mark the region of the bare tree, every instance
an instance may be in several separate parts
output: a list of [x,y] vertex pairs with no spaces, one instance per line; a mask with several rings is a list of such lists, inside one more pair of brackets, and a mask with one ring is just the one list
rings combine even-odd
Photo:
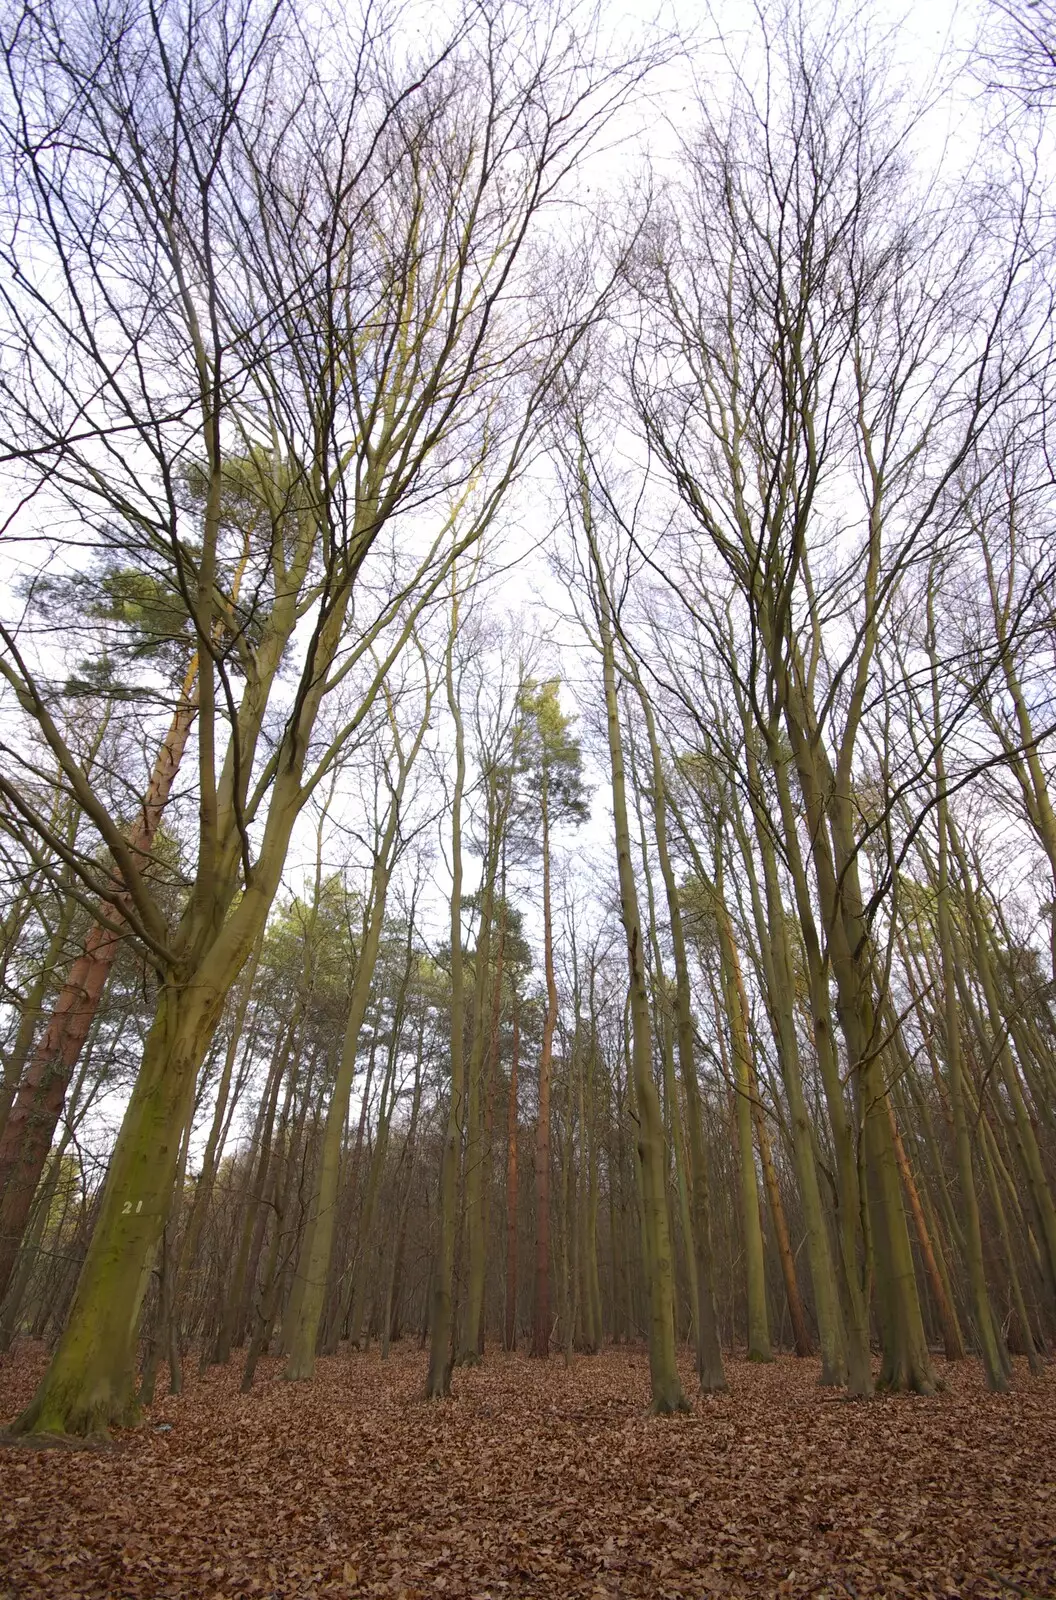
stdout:
[[[197,834],[186,898],[177,916],[167,917],[119,824],[94,791],[55,719],[45,674],[15,618],[3,624],[0,673],[23,714],[41,729],[72,796],[115,865],[101,873],[91,848],[57,851],[87,894],[115,906],[162,976],[159,1004],[64,1337],[22,1428],[89,1430],[129,1414],[134,1340],[147,1265],[162,1231],[199,1069],[229,990],[268,915],[295,821],[317,784],[361,733],[386,676],[458,555],[478,538],[523,461],[555,366],[593,312],[599,292],[587,264],[563,277],[560,292],[543,296],[546,242],[533,225],[641,71],[639,62],[611,62],[558,11],[537,24],[511,9],[477,7],[415,52],[372,10],[313,41],[283,9],[174,0],[161,7],[11,8],[5,19],[4,147],[13,171],[4,248],[7,374],[0,397],[0,457],[25,486],[13,526],[40,539],[59,515],[73,544],[116,546],[183,597],[198,653]],[[54,849],[61,843],[18,781],[17,747],[0,789],[30,835]],[[323,727],[321,709],[374,653],[360,697]],[[203,483],[201,515],[189,522],[178,483],[190,463]],[[236,528],[225,510],[233,494],[244,506]]]

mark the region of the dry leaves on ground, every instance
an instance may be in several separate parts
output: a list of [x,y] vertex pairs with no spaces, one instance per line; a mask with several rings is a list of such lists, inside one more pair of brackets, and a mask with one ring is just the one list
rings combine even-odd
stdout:
[[[320,1360],[312,1386],[285,1384],[276,1362],[264,1362],[253,1394],[239,1395],[237,1370],[214,1371],[154,1407],[142,1428],[118,1437],[111,1451],[0,1450],[0,1598],[108,1597],[253,1597],[467,1597],[509,1600],[556,1597],[889,1596],[1056,1597],[1056,1378],[1018,1371],[1012,1394],[988,1396],[975,1363],[941,1369],[949,1388],[935,1399],[886,1398],[855,1405],[817,1387],[817,1363],[784,1358],[765,1368],[729,1362],[730,1394],[696,1402],[691,1416],[655,1420],[643,1413],[649,1375],[644,1351],[622,1349],[545,1364],[495,1353],[481,1368],[457,1371],[451,1403],[424,1402],[425,1356],[406,1344],[385,1364],[372,1352]],[[25,1347],[0,1365],[0,1416],[13,1416],[42,1369],[43,1352]]]

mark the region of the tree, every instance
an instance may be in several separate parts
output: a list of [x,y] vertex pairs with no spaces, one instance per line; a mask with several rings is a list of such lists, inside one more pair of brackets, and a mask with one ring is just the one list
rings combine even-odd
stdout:
[[659,1098],[652,1074],[651,1025],[642,934],[631,854],[622,738],[617,694],[615,609],[611,597],[612,578],[604,563],[594,517],[585,453],[581,446],[576,462],[578,508],[587,549],[586,563],[601,655],[612,790],[621,919],[625,935],[630,992],[631,1062],[638,1113],[638,1145],[642,1190],[642,1241],[649,1295],[649,1353],[653,1412],[662,1414],[689,1409],[678,1373],[675,1349],[673,1302],[673,1273],[666,1191],[663,1126]]
[[291,1331],[286,1377],[301,1380],[311,1379],[332,1253],[341,1143],[383,929],[389,884],[402,845],[406,842],[403,811],[406,788],[431,721],[433,692],[432,681],[426,673],[418,716],[413,718],[408,737],[400,732],[393,689],[386,684],[385,693],[393,756],[391,769],[383,768],[381,785],[386,796],[384,807],[376,812],[372,872],[341,1054],[327,1110],[319,1151],[312,1209],[301,1245],[298,1269],[301,1286],[297,1320]]
[[[1008,405],[1031,388],[1045,351],[1024,279],[1031,199],[1019,192],[1008,251],[986,261],[974,223],[951,231],[931,189],[913,208],[906,203],[905,164],[890,121],[881,69],[835,10],[810,20],[777,6],[760,85],[738,79],[729,114],[707,115],[684,151],[690,180],[662,213],[640,255],[636,280],[644,327],[630,354],[629,380],[643,435],[690,522],[717,563],[709,568],[688,544],[677,555],[680,590],[696,618],[706,616],[716,581],[726,582],[739,624],[740,659],[728,656],[775,770],[781,762],[776,729],[787,739],[806,815],[824,956],[836,986],[838,1021],[854,1084],[854,1113],[864,1140],[869,1236],[844,1251],[847,1264],[871,1251],[883,1337],[885,1386],[933,1389],[887,1101],[896,1066],[883,1038],[883,968],[872,926],[880,901],[863,882],[853,771],[885,620],[909,566],[956,523],[966,504],[964,471]],[[868,1390],[864,1290],[857,1265],[851,1386]],[[841,1131],[844,1217],[857,1218],[849,1147]],[[842,1082],[827,1066],[830,1116],[841,1122]],[[961,314],[967,277],[978,284],[978,312],[968,325]],[[846,619],[844,635],[824,624],[833,615]]]
[[[4,38],[9,91],[3,130],[24,204],[6,241],[5,336],[12,363],[0,399],[0,454],[26,480],[26,501],[57,496],[87,541],[119,542],[139,565],[163,569],[184,601],[199,656],[198,827],[192,885],[180,914],[170,923],[121,832],[62,736],[15,625],[4,624],[1,673],[23,713],[41,729],[81,810],[114,859],[110,878],[84,853],[64,855],[89,892],[115,904],[162,974],[158,1010],[113,1160],[74,1305],[50,1371],[20,1427],[86,1432],[131,1414],[134,1340],[148,1264],[163,1230],[199,1070],[228,994],[270,910],[295,822],[317,785],[360,733],[385,679],[457,556],[477,539],[518,470],[560,354],[574,342],[599,292],[587,273],[567,275],[552,314],[523,291],[535,220],[640,72],[639,63],[606,63],[559,25],[536,32],[512,11],[477,11],[411,58],[369,12],[327,35],[325,63],[278,11],[175,0],[160,8],[93,9],[68,30],[56,4],[32,12]],[[239,454],[238,491],[257,505],[246,561],[241,627],[217,587],[234,543],[224,512],[233,441]],[[201,550],[189,546],[176,481],[188,459],[198,463],[205,489]],[[0,790],[36,838],[56,841],[12,775]],[[323,701],[335,707],[362,671],[356,695],[323,730]],[[374,559],[391,580],[369,591],[359,581]],[[414,505],[422,518],[413,536],[399,514]],[[217,619],[228,618],[230,643],[216,642]],[[73,160],[50,138],[60,125]],[[50,358],[53,347],[70,353],[60,371]]]
[[[120,881],[116,882],[116,899],[90,926],[81,951],[68,972],[0,1134],[0,1300],[6,1290],[68,1085],[92,1024],[125,930]],[[83,591],[88,590],[88,612],[99,621],[126,624],[122,652],[134,661],[168,660],[181,684],[173,717],[158,749],[146,791],[124,836],[139,870],[149,875],[155,837],[181,764],[197,710],[198,654],[189,652],[187,615],[149,577],[108,563],[91,586],[80,575],[66,580],[50,576],[33,588],[46,591],[45,615],[55,617],[71,608]],[[88,673],[105,681],[111,672],[109,654]],[[109,693],[124,696],[133,691],[116,682],[108,685]],[[103,593],[102,602],[91,593],[96,587]]]
[[538,1102],[535,1156],[536,1226],[535,1255],[535,1297],[532,1355],[544,1359],[550,1351],[550,1085],[554,1033],[558,1014],[558,995],[554,962],[551,893],[551,830],[564,821],[584,821],[588,813],[583,784],[581,751],[571,732],[572,719],[562,713],[559,697],[560,681],[556,678],[525,686],[521,706],[524,728],[521,746],[521,769],[527,790],[538,798],[541,855],[546,999],[538,1075]]

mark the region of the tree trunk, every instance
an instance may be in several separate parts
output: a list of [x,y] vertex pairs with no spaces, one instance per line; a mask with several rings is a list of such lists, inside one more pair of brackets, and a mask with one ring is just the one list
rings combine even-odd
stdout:
[[[867,1289],[868,1265],[863,1223],[865,1211],[855,1147],[833,1031],[827,964],[823,955],[799,841],[798,822],[793,806],[786,762],[773,750],[771,760],[807,968],[811,1030],[824,1090],[836,1162],[838,1258],[845,1315],[848,1391],[855,1398],[873,1394]],[[865,1274],[859,1265],[860,1245]]]
[[317,1167],[313,1207],[303,1237],[297,1271],[301,1284],[300,1316],[292,1329],[285,1377],[292,1381],[308,1381],[313,1376],[316,1348],[329,1277],[335,1225],[341,1145],[358,1056],[360,1034],[365,1019],[379,949],[399,810],[394,800],[374,875],[368,921],[355,973],[340,1062],[327,1111]]
[[[493,825],[489,832],[485,859],[483,891],[476,954],[473,1001],[473,1037],[468,1068],[467,1126],[465,1172],[468,1284],[459,1360],[465,1364],[476,1365],[482,1358],[486,1251],[485,1150],[485,1068],[490,1059],[488,1046],[492,1030],[488,1001],[492,926],[500,841]],[[489,779],[489,818],[494,824],[493,779]]]
[[452,805],[452,882],[450,910],[451,972],[450,1057],[449,1098],[439,1184],[439,1247],[434,1265],[429,1365],[426,1382],[426,1398],[446,1398],[450,1393],[454,1315],[455,1264],[464,1101],[464,984],[462,942],[462,804],[466,773],[464,733],[454,678],[454,649],[458,626],[458,596],[453,579],[451,622],[446,649],[446,681],[448,705],[454,722],[456,771]]
[[17,1433],[97,1433],[135,1419],[134,1379],[138,1317],[152,1262],[168,1213],[184,1129],[190,1113],[197,1074],[214,1029],[222,996],[201,981],[186,988],[165,985],[132,1096],[115,1146],[94,1229],[66,1325],[50,1367],[30,1404],[13,1425]]
[[546,776],[544,771],[541,798],[544,935],[544,958],[546,989],[546,1004],[539,1064],[538,1109],[535,1149],[536,1228],[535,1251],[535,1291],[532,1356],[544,1360],[549,1354],[550,1320],[550,1089],[552,1050],[558,1002],[553,952],[550,873],[549,812]]
[[768,1322],[764,1249],[753,1139],[752,1074],[745,999],[728,911],[723,900],[721,876],[717,871],[713,901],[721,953],[722,983],[733,1064],[735,1111],[739,1157],[741,1217],[745,1257],[747,1300],[747,1360],[765,1363],[772,1359]]
[[822,1360],[821,1384],[837,1386],[847,1382],[844,1324],[815,1161],[811,1122],[805,1099],[794,1003],[794,970],[769,818],[762,813],[760,775],[746,724],[746,735],[756,837],[762,861],[766,908],[760,903],[754,872],[752,878],[753,906],[768,991],[780,1072],[788,1102],[792,1147],[803,1214]]
[[591,529],[589,499],[584,485],[583,504],[598,599],[621,915],[626,938],[632,1033],[632,1069],[639,1121],[638,1143],[642,1180],[643,1252],[647,1263],[649,1298],[649,1344],[652,1410],[658,1414],[689,1410],[677,1368],[673,1308],[673,1274],[667,1202],[662,1113],[652,1073],[652,1048],[649,1001],[646,983],[641,925],[632,863],[623,752],[617,696],[612,618],[607,585]]
[[[60,992],[48,1024],[35,1049],[27,1074],[18,1090],[0,1138],[0,1300],[6,1290],[37,1186],[49,1151],[69,1081],[84,1044],[124,936],[124,926],[118,908],[109,905],[92,926]],[[183,755],[197,708],[192,691],[194,668],[189,674],[172,722],[159,751],[137,823],[127,837],[131,848],[138,856],[148,856]]]
[[[65,962],[67,942],[78,903],[72,895],[66,894],[38,973],[23,1003],[15,1038],[4,1063],[3,1082],[0,1088],[0,1190],[6,1183],[5,1168],[10,1165],[11,1157],[5,1155],[4,1133],[22,1078],[49,992],[54,982],[55,972]],[[2,1270],[0,1266],[0,1299],[3,1295]]]
[[517,1327],[518,1246],[518,1081],[520,1042],[519,993],[514,986],[512,998],[512,1052],[508,1092],[507,1117],[506,1224],[506,1269],[505,1348],[509,1351],[516,1349]]

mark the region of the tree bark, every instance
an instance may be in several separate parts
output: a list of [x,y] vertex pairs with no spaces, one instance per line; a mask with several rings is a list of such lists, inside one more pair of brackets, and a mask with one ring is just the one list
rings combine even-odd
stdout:
[[[26,1076],[19,1087],[0,1138],[0,1300],[6,1290],[29,1215],[33,1197],[50,1148],[70,1078],[83,1047],[124,936],[124,924],[117,906],[107,906],[92,926],[58,996],[50,1020],[35,1049]],[[139,819],[128,835],[129,848],[141,859],[149,855],[160,819],[178,771],[197,709],[193,689],[195,667],[190,671],[169,729],[157,756]]]

